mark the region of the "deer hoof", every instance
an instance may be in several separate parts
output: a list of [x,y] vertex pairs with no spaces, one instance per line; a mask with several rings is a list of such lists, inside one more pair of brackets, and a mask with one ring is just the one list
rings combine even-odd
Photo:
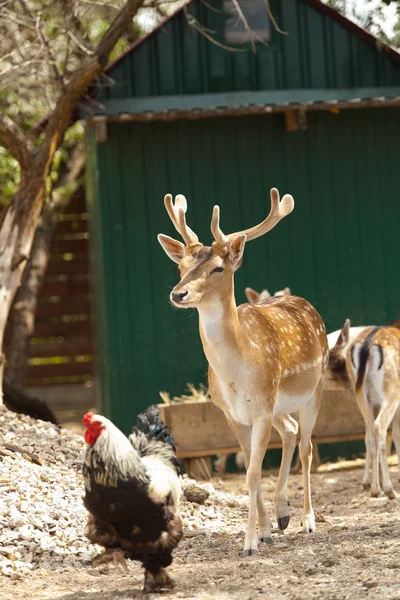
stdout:
[[273,540],[272,537],[261,537],[263,538],[259,538],[259,541],[267,544],[273,544]]
[[281,531],[285,530],[288,526],[290,521],[290,515],[284,517],[278,518],[278,526]]
[[258,549],[247,549],[243,551],[243,557],[248,557],[252,555],[256,555],[260,553],[259,552]]
[[397,494],[395,490],[394,489],[390,489],[386,491],[385,492],[386,496],[390,499],[395,499],[397,498]]

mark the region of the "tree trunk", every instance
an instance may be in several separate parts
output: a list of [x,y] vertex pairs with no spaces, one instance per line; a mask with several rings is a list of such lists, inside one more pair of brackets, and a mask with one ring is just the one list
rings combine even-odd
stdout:
[[[59,98],[47,122],[41,144],[37,148],[17,124],[9,117],[0,113],[0,142],[18,161],[21,167],[21,183],[7,210],[0,228],[0,391],[2,387],[3,373],[3,348],[5,328],[11,307],[22,277],[23,272],[30,253],[38,220],[42,210],[47,181],[56,151],[62,143],[65,133],[71,122],[71,116],[84,92],[102,72],[110,54],[121,35],[126,31],[144,0],[126,0],[124,6],[118,11],[114,20],[92,54],[72,75]],[[2,394],[0,394],[0,403],[2,403]]]
[[[23,272],[33,240],[36,225],[43,202],[44,184],[40,178],[22,182],[20,188],[14,197],[8,209],[1,227],[0,234],[0,347],[0,384],[2,388],[3,364],[4,359],[3,350],[4,333],[8,317],[16,292],[20,284]],[[0,403],[4,400],[1,394]]]
[[9,318],[10,336],[7,343],[8,348],[6,373],[8,380],[12,383],[18,383],[22,386],[27,371],[28,363],[29,343],[34,331],[36,310],[39,292],[43,282],[48,263],[50,243],[57,220],[57,216],[52,211],[44,210],[39,224],[37,228],[31,250],[31,256],[24,271],[20,287],[16,295]]
[[39,294],[45,275],[48,263],[50,246],[54,230],[67,205],[76,194],[80,194],[81,178],[85,163],[85,152],[83,143],[81,142],[71,149],[70,155],[60,171],[58,183],[42,212],[41,218],[37,227],[31,250],[31,255],[23,274],[21,285],[16,295],[8,321],[7,352],[7,365],[6,372],[9,382],[23,384],[28,365],[29,343],[34,332],[36,308]]

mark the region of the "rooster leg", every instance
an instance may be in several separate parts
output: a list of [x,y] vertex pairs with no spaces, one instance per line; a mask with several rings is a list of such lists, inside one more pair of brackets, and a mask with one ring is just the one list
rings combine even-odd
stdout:
[[102,553],[94,558],[91,565],[95,567],[103,564],[107,564],[112,562],[115,566],[120,566],[123,570],[128,571],[128,569],[125,558],[125,551],[120,549],[107,549]]
[[175,584],[174,580],[169,576],[165,569],[161,568],[157,573],[152,573],[148,570],[145,571],[145,576],[144,587],[143,591],[146,593],[160,591],[165,588],[173,588]]

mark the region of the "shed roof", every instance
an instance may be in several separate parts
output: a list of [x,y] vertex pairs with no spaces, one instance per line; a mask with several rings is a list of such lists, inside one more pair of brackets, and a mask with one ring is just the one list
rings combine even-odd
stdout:
[[[379,45],[380,50],[386,52],[395,60],[400,63],[400,51],[394,46],[384,43],[367,30],[334,9],[320,0],[302,0],[307,4],[318,10],[350,31],[355,34],[361,39],[372,45],[376,50]],[[154,29],[134,42],[122,53],[107,65],[104,73],[109,73],[112,69],[143,44],[160,30],[170,21],[185,10],[191,4],[198,0],[187,0],[186,3],[160,22]]]
[[[155,75],[149,72],[153,68],[160,70],[160,64],[140,66],[150,58],[150,62],[157,62],[149,50],[143,62],[143,51],[153,46],[174,23],[181,18],[189,5],[202,4],[197,0],[188,0],[185,4],[165,19],[153,30],[132,44],[129,48],[106,67],[105,72],[118,85],[98,88],[93,86],[71,119],[105,116],[110,120],[131,120],[142,121],[184,118],[202,118],[211,116],[279,112],[297,108],[308,110],[325,110],[331,108],[356,108],[400,105],[400,52],[395,48],[382,42],[369,32],[319,0],[283,0],[280,6],[291,3],[290,8],[302,4],[316,10],[321,18],[332,22],[365,45],[370,54],[365,53],[361,67],[363,76],[358,78],[358,85],[352,85],[344,78],[337,82],[341,84],[324,87],[324,83],[314,86],[290,85],[285,89],[256,89],[242,88],[213,93],[202,90],[193,94],[190,90],[169,91],[160,93],[130,93],[122,95],[117,91],[122,77],[132,77],[138,64],[142,70],[142,78],[146,79],[148,69],[148,79]],[[387,68],[389,63],[390,77],[385,80],[364,76],[367,72]],[[288,38],[297,34],[293,30],[297,25],[292,21]],[[47,124],[47,118],[37,125],[38,132]],[[372,66],[371,61],[375,56],[377,67]],[[317,42],[312,42],[318,55]],[[352,70],[360,69],[359,62]],[[344,59],[335,57],[337,63]],[[170,32],[175,33],[176,29],[171,28]]]
[[289,36],[280,36],[273,50],[260,46],[258,52],[247,57],[222,50],[205,39],[194,40],[194,33],[186,21],[185,12],[189,4],[192,12],[197,18],[209,18],[202,3],[197,0],[190,0],[148,34],[140,39],[107,66],[106,73],[117,83],[92,94],[96,101],[85,105],[80,116],[104,116],[111,120],[131,120],[142,121],[277,112],[300,108],[307,110],[325,110],[332,107],[345,108],[400,106],[400,53],[395,48],[383,44],[374,36],[319,0],[284,0],[280,6],[284,27],[289,30]]

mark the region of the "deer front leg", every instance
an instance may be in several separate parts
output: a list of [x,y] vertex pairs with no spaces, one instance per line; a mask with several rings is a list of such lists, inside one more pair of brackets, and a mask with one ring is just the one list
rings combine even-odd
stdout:
[[[251,444],[251,435],[252,427],[242,425],[231,420],[228,415],[225,415],[230,426],[242,450],[244,457],[246,470],[248,470],[250,464]],[[272,543],[271,524],[270,518],[265,508],[262,493],[261,482],[257,491],[257,506],[259,531],[258,536],[260,541],[268,544]]]
[[317,419],[320,406],[323,387],[323,384],[321,380],[309,402],[299,410],[299,416],[301,432],[301,437],[299,445],[299,453],[302,466],[303,476],[304,502],[302,516],[302,521],[303,531],[306,533],[314,532],[316,529],[314,512],[312,507],[311,494],[310,474],[312,459],[312,444],[311,437]]
[[274,503],[275,507],[275,514],[279,529],[283,530],[288,527],[290,519],[290,511],[287,493],[287,483],[290,471],[290,467],[296,445],[296,439],[298,428],[298,422],[289,415],[286,416],[274,418],[273,425],[280,435],[282,442],[282,456],[276,490]]
[[251,449],[250,462],[246,478],[249,495],[249,512],[248,525],[245,540],[243,555],[247,556],[258,553],[258,544],[256,527],[257,499],[261,482],[261,474],[262,464],[268,445],[270,437],[272,425],[272,414],[253,424],[251,434]]

